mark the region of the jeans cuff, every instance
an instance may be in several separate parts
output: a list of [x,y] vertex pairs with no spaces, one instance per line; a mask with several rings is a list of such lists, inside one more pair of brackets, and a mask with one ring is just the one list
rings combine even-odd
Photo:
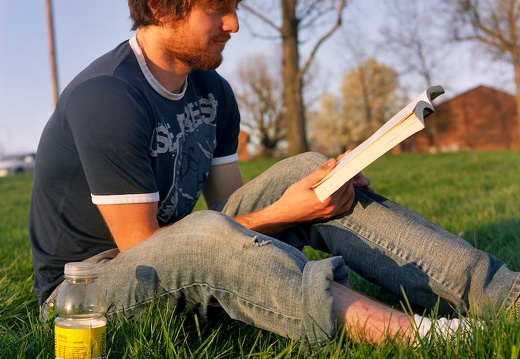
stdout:
[[335,281],[346,285],[348,281],[348,273],[342,257],[333,257],[316,261],[309,261],[305,266],[303,272],[302,288],[303,304],[303,311],[302,315],[305,334],[311,346],[323,346],[335,337],[337,330],[336,319],[333,314],[332,307],[333,300],[331,286],[331,282]]

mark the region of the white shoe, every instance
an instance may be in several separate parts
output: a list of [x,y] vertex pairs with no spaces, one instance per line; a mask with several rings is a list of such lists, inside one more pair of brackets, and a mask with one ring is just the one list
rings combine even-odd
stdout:
[[446,340],[454,337],[458,335],[463,335],[466,337],[471,334],[472,328],[471,324],[468,319],[460,319],[456,318],[452,319],[442,318],[432,320],[430,319],[416,314],[414,317],[415,327],[418,337],[416,341],[420,341],[422,339]]

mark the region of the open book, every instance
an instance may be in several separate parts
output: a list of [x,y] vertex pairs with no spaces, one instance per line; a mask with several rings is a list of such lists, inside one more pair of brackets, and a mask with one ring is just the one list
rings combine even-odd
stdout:
[[432,100],[445,92],[442,86],[432,86],[405,107],[389,120],[370,137],[342,158],[331,172],[318,183],[314,185],[314,190],[320,201],[323,201],[336,191],[345,183],[352,178],[375,160],[413,134],[424,128],[424,118],[434,112]]

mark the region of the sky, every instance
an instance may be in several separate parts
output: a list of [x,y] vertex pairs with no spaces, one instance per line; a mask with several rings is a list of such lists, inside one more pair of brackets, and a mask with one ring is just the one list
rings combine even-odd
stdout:
[[[54,110],[45,0],[0,0],[0,154],[36,150],[40,135],[48,119]],[[60,92],[71,81],[73,77],[95,59],[132,35],[126,0],[53,0],[55,41]],[[254,37],[245,25],[234,35],[224,51],[224,61],[218,71],[233,84],[238,63],[248,56],[276,51],[276,43]],[[457,71],[446,76],[442,84],[451,89],[452,95],[465,91],[481,84],[486,84],[500,88],[497,84],[496,73],[474,63],[471,52],[465,47],[462,52],[452,55],[460,63],[469,62],[457,67]],[[324,91],[335,92],[338,88],[338,80],[346,72],[346,66],[341,63],[337,40],[332,39],[326,43],[319,53],[320,74]],[[376,36],[382,21],[378,8],[381,0],[356,0],[347,8],[345,26],[349,25],[348,16],[363,20],[355,23],[367,37]]]

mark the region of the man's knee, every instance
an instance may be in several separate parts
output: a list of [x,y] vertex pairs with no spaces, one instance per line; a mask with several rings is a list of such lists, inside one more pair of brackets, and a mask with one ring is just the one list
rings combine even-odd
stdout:
[[218,211],[208,210],[194,212],[172,226],[172,234],[173,238],[183,237],[186,242],[190,245],[194,243],[206,243],[203,247],[210,246],[230,245],[228,243],[231,238],[252,237],[255,233],[242,226],[227,215]]
[[284,179],[290,183],[293,183],[310,174],[320,166],[327,161],[328,158],[326,156],[316,152],[307,152],[287,158],[281,161],[276,165],[281,166],[277,168],[282,168],[284,173]]
[[327,161],[328,157],[320,153],[314,152],[304,152],[306,153],[299,154],[289,158],[300,163],[303,168],[307,168],[311,172],[321,165]]
[[235,222],[227,215],[218,211],[210,210],[202,210],[200,211],[196,211],[182,219],[179,223],[184,222],[188,222],[183,224],[191,227],[195,231],[210,232],[214,232],[213,230],[217,228],[226,228],[235,224]]

